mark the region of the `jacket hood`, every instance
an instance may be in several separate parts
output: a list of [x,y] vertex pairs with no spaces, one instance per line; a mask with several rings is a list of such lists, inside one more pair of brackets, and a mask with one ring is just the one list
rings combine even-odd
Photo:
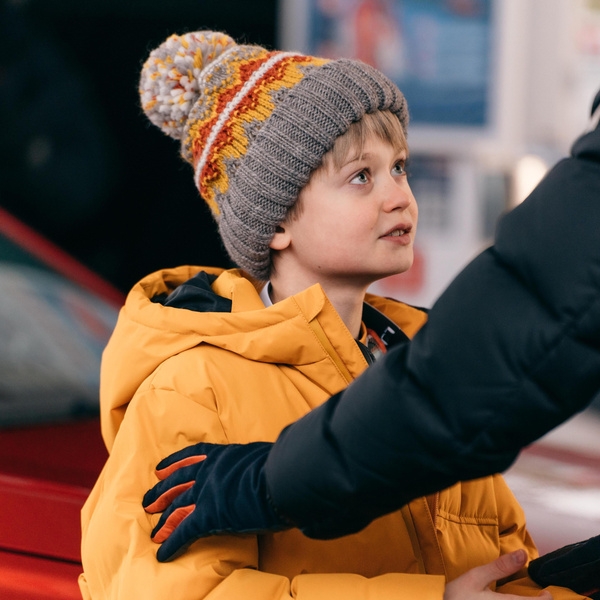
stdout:
[[[238,269],[226,270],[215,268],[185,266],[156,272],[144,278],[132,288],[120,312],[115,329],[103,353],[100,382],[100,407],[102,432],[106,445],[110,451],[128,404],[143,381],[169,358],[201,344],[208,344],[237,354],[254,361],[302,366],[316,363],[323,359],[324,347],[328,343],[313,326],[316,316],[321,325],[333,324],[338,331],[340,318],[319,283],[266,309],[259,295],[262,284],[254,281]],[[386,312],[410,337],[426,318],[415,320],[413,307],[367,294],[367,300],[373,307]],[[360,364],[349,365],[348,382],[366,366],[359,352]],[[343,327],[344,333],[336,343],[342,346],[355,343],[350,333]],[[407,309],[413,312],[409,319],[406,315]],[[315,334],[321,343],[314,344]]]
[[[101,369],[100,404],[102,431],[106,445],[110,448],[122,420],[127,405],[142,382],[162,363],[171,357],[203,343],[222,348],[256,361],[302,364],[316,359],[311,355],[312,345],[282,343],[282,340],[300,340],[304,338],[307,322],[311,320],[329,303],[320,286],[316,285],[269,308],[265,307],[259,295],[260,283],[255,283],[240,271],[188,266],[156,272],[144,278],[132,288],[121,311],[114,331],[103,353]],[[186,283],[201,271],[208,274],[214,296],[204,290],[190,290]],[[182,307],[199,300],[205,303],[204,307],[195,306],[193,311]]]

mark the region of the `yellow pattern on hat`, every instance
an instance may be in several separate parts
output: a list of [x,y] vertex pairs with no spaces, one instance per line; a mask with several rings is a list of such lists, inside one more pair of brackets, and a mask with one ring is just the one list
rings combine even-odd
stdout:
[[215,198],[217,194],[226,194],[229,187],[229,177],[234,165],[245,155],[251,140],[246,132],[270,117],[276,106],[273,98],[281,88],[292,88],[306,75],[302,68],[309,65],[320,66],[328,60],[296,54],[277,52],[268,52],[262,48],[242,46],[228,52],[223,56],[222,67],[214,69],[204,78],[207,84],[202,93],[212,101],[203,104],[201,115],[190,114],[185,145],[191,147],[192,160],[196,168],[196,185],[215,216],[221,214]]

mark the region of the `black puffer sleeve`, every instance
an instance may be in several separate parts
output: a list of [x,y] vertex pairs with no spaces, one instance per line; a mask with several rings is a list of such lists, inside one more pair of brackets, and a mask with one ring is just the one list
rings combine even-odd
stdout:
[[454,483],[503,471],[511,465],[521,449],[588,405],[600,392],[600,128],[577,139],[571,155],[553,168],[525,202],[500,220],[495,243],[467,266],[432,307],[428,322],[410,344],[394,349],[345,390],[285,430],[275,444],[264,466],[270,497],[279,512],[314,538],[330,538],[358,531],[376,517],[396,509],[412,499],[444,488]]

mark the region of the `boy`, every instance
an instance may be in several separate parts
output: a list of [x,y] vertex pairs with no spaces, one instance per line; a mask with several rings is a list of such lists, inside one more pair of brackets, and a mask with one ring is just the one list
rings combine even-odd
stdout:
[[[377,520],[359,533],[332,541],[312,541],[296,530],[257,536],[207,538],[197,543],[176,561],[160,565],[150,534],[159,517],[145,513],[139,500],[156,481],[153,466],[174,451],[197,442],[240,443],[275,440],[281,429],[346,386],[388,347],[403,343],[426,321],[424,312],[401,303],[369,295],[365,291],[374,280],[410,268],[418,211],[405,175],[407,111],[402,93],[378,71],[356,61],[333,61],[239,45],[222,33],[198,32],[172,37],[150,55],[142,73],[142,106],[151,120],[182,143],[182,155],[193,165],[197,186],[217,218],[221,237],[231,257],[245,271],[184,267],[150,275],[131,290],[103,359],[101,385],[102,428],[111,455],[83,511],[82,575],[80,585],[84,598],[299,598],[442,598],[461,593],[461,574],[518,549],[512,574],[537,554],[525,528],[523,513],[499,476],[462,484]],[[536,596],[541,590],[527,580],[503,585],[503,589]],[[555,598],[577,598],[567,590],[557,589]]]

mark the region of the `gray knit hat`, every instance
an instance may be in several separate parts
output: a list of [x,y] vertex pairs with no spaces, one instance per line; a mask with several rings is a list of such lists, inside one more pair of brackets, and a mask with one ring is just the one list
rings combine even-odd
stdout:
[[142,70],[140,88],[142,106],[149,119],[171,137],[181,140],[182,157],[194,167],[196,185],[217,221],[224,244],[233,261],[257,279],[268,280],[270,273],[270,242],[314,170],[318,167],[336,139],[365,114],[379,110],[388,110],[396,114],[406,132],[408,117],[405,99],[395,84],[377,70],[361,62],[347,59],[329,60],[290,52],[270,51],[258,46],[237,44],[224,33],[202,31],[170,37],[151,53]]

